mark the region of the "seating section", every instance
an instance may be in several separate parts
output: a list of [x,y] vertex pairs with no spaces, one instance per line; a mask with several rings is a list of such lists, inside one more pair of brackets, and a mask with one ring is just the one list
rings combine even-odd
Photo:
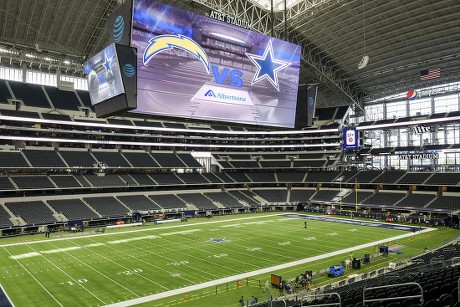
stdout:
[[175,174],[171,173],[152,173],[154,174],[150,174],[150,176],[154,181],[160,185],[180,185],[184,184],[183,181],[178,178]]
[[127,186],[138,186],[138,183],[128,174],[121,174],[119,175],[118,175],[125,184]]
[[460,181],[460,173],[448,173],[442,172],[444,173],[434,173],[425,183],[425,184],[430,185],[457,185]]
[[45,204],[43,201],[23,201],[21,202],[6,202],[5,204],[12,213],[16,216],[20,217],[28,224],[40,224],[48,222],[54,222],[58,221],[54,218],[53,213]]
[[37,107],[45,108],[50,109],[51,107],[45,95],[41,85],[31,84],[26,84],[21,82],[9,81],[8,82],[16,98],[22,100],[26,106]]
[[306,202],[310,200],[310,199],[316,191],[312,189],[308,190],[309,189],[292,189],[290,192],[290,202]]
[[8,212],[2,207],[0,207],[0,227],[8,227],[13,225],[13,224],[10,220],[10,216]]
[[384,172],[379,176],[375,179],[374,178],[373,183],[393,184],[407,172],[400,170],[394,170],[392,171],[386,171]]
[[247,183],[252,181],[247,177],[245,173],[226,173],[234,182],[239,183]]
[[114,152],[97,151],[93,151],[92,153],[97,160],[98,161],[105,164],[110,167],[132,167],[126,159],[124,159],[122,155],[118,152],[112,151]]
[[222,205],[227,208],[240,208],[244,206],[235,198],[228,193],[226,192],[208,192],[204,193],[204,195],[213,201]]
[[[259,206],[260,204],[260,203],[250,196],[249,191],[232,190],[227,192],[242,203],[246,203],[248,205],[252,207],[255,206]],[[248,192],[248,194],[247,194],[243,192]]]
[[1,80],[0,83],[0,103],[7,103],[9,98],[10,100],[12,97],[9,91],[5,81]]
[[190,154],[177,154],[177,157],[185,163],[187,167],[192,168],[203,168],[203,166]]
[[107,122],[112,125],[120,125],[131,126],[133,125],[131,121],[130,120],[120,119],[111,118],[107,118]]
[[0,167],[3,168],[14,168],[18,167],[21,168],[25,167],[29,167],[29,165],[25,159],[24,158],[20,151],[0,151]]
[[11,177],[19,189],[38,189],[55,188],[55,187],[48,178],[47,176],[37,175],[33,175],[35,176],[11,176]]
[[207,179],[210,183],[216,184],[223,183],[223,181],[217,176],[213,173],[202,173],[201,175]]
[[92,156],[88,151],[64,151],[60,150],[59,153],[67,163],[70,167],[93,167],[96,163],[96,162]]
[[361,203],[366,199],[372,196],[373,194],[373,192],[363,191],[358,191],[357,193],[354,191],[353,191],[341,199],[342,204],[343,203],[356,204],[356,200],[359,203]]
[[[227,183],[234,183],[235,181],[225,173],[214,173],[214,176],[218,177],[222,182]],[[247,180],[249,179],[244,179]]]
[[48,86],[44,86],[49,98],[56,109],[73,110],[78,110],[82,107],[74,91],[64,91],[59,89],[55,87]]
[[425,181],[433,174],[428,172],[426,173],[406,173],[403,177],[399,179],[397,183],[402,184],[421,184],[425,182]]
[[434,194],[417,194],[413,193],[402,199],[397,205],[399,207],[414,207],[419,208],[423,207],[433,200],[437,196]]
[[353,181],[355,181],[355,180],[359,183],[369,183],[376,179],[378,176],[382,174],[382,172],[381,171],[377,171],[371,170],[373,171],[362,171],[360,172],[355,176]]
[[166,168],[185,168],[187,167],[175,154],[171,153],[151,153],[152,157],[156,160],[161,167]]
[[157,210],[161,210],[161,208],[147,197],[143,195],[126,195],[124,196],[118,196],[117,198],[128,207],[133,211],[144,211]]
[[51,175],[50,178],[56,185],[59,188],[78,188],[82,187],[80,183],[71,175]]
[[286,203],[287,201],[287,190],[275,189],[267,189],[261,190],[263,189],[257,189],[259,190],[254,189],[253,192],[269,202],[270,203]]
[[41,113],[44,120],[45,119],[51,120],[64,121],[71,121],[70,117],[67,115],[60,114],[54,113]]
[[110,196],[111,197],[84,197],[83,200],[91,206],[95,210],[103,216],[105,217],[122,216],[128,215],[129,209],[122,205],[122,203],[115,198]]
[[47,203],[58,213],[63,214],[70,220],[85,219],[98,218],[99,216],[88,207],[82,200],[78,199],[60,199],[56,200],[48,200]]
[[319,190],[321,191],[317,191],[311,198],[313,200],[317,201],[321,201],[328,202],[337,201],[339,196],[338,196],[340,192],[339,190]]
[[443,196],[438,196],[433,202],[429,204],[428,208],[440,208],[447,209],[455,211],[455,210],[459,210],[460,206],[460,197],[456,196],[449,196],[441,195]]
[[293,165],[294,168],[321,168],[325,166],[326,160],[294,160]]
[[246,175],[252,182],[265,183],[271,183],[275,182],[275,180],[274,173],[262,172],[257,172],[252,173],[246,173]]
[[305,172],[277,172],[277,177],[279,182],[303,182],[303,181],[305,177]]
[[80,184],[81,186],[86,187],[91,187],[91,184],[90,183],[83,175],[75,174],[74,177]]
[[193,205],[199,209],[204,210],[213,210],[218,208],[211,200],[200,193],[186,193],[182,194],[178,194],[177,196],[183,200],[186,203]]
[[133,167],[150,168],[157,168],[161,167],[158,164],[148,153],[144,152],[126,152],[126,151],[122,153],[123,155],[129,162]]
[[77,90],[75,91],[80,99],[84,106],[91,109],[92,110],[94,110],[94,107],[92,106],[90,98],[89,93],[88,91]]
[[133,178],[139,185],[143,186],[158,185],[152,180],[151,176],[150,178],[147,174],[138,173],[140,174],[135,173],[137,174],[130,174],[129,176]]
[[231,161],[230,164],[234,167],[232,168],[241,169],[249,169],[260,168],[260,167],[257,161],[253,161],[251,160],[249,161]]
[[175,175],[186,184],[209,184],[209,181],[199,173],[179,173]]
[[25,118],[39,119],[40,117],[38,113],[37,112],[25,111],[7,110],[0,110],[0,114],[6,116],[16,117]]
[[305,178],[305,182],[310,182],[314,183],[321,182],[332,182],[339,176],[341,172],[337,171],[319,172],[313,172],[313,171],[307,173],[307,177]]
[[259,163],[262,169],[272,168],[280,169],[283,168],[291,168],[291,161],[287,160],[263,160],[259,161]]
[[48,150],[44,151],[40,150],[23,150],[23,152],[26,157],[32,165],[34,167],[66,167],[66,166],[58,154],[54,151]]
[[84,177],[95,187],[117,187],[126,186],[126,184],[119,176],[115,175],[107,175],[103,176],[93,175],[85,175]]
[[0,176],[0,190],[14,190],[15,188],[12,183],[7,176]]
[[340,181],[341,178],[342,183],[347,183],[345,182],[353,183],[355,182],[354,178],[358,173],[358,171],[343,171],[336,179],[336,181]]
[[187,206],[185,202],[174,194],[164,194],[160,195],[149,195],[149,198],[153,201],[159,206],[165,209],[185,209]]
[[392,206],[406,196],[406,193],[401,193],[379,192],[374,194],[370,197],[363,201],[364,204],[370,204],[381,205]]

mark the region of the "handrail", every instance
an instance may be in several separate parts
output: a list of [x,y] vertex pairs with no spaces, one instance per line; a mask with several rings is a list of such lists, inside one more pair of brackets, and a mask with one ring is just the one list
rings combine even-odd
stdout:
[[314,306],[320,307],[318,306],[341,306],[341,296],[336,292],[331,292],[333,293],[314,294],[306,295],[301,298],[301,307],[303,306],[304,299],[314,297],[318,297],[333,296],[337,296],[339,300],[338,303],[331,303],[323,304],[309,305],[307,305],[311,307]]
[[[424,302],[423,293],[423,289],[419,283],[413,282],[409,282],[407,283],[403,283],[391,285],[387,285],[375,287],[365,288],[363,290],[363,306],[365,306],[366,302],[386,301],[395,300],[399,300],[407,298],[420,298],[420,303],[423,304]],[[380,289],[398,287],[403,286],[407,286],[405,285],[415,285],[420,289],[421,293],[420,295],[415,295],[396,297],[387,298],[367,299],[367,301],[365,297],[366,291]],[[460,285],[460,280],[459,283]]]

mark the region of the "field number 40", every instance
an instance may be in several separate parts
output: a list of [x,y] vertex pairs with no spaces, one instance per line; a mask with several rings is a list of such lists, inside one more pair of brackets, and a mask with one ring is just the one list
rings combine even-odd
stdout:
[[137,273],[141,273],[143,272],[142,269],[135,269],[131,270],[128,270],[117,273],[118,274],[127,275],[125,276],[129,275],[132,275]]

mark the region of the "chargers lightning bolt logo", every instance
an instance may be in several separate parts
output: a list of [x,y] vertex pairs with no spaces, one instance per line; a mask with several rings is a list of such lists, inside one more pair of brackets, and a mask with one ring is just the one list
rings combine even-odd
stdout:
[[166,50],[170,50],[176,48],[183,50],[193,55],[203,63],[209,75],[211,68],[209,59],[206,53],[198,43],[191,39],[185,36],[179,34],[177,35],[160,35],[150,39],[149,44],[145,50],[143,56],[143,61],[144,65],[148,64],[151,59],[156,55]]

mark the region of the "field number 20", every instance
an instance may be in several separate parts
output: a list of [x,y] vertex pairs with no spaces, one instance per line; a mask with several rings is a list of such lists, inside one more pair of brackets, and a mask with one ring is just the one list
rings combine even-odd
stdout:
[[128,270],[117,273],[120,274],[128,276],[126,275],[132,275],[137,273],[141,273],[143,272],[142,269],[135,269],[131,270]]

